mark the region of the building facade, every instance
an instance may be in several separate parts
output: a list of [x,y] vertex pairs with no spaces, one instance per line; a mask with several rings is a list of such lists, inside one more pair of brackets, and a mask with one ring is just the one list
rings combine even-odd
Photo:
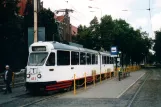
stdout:
[[74,26],[70,24],[70,17],[65,18],[67,17],[65,16],[56,16],[54,17],[58,23],[58,27],[59,31],[58,31],[61,38],[66,41],[71,42],[72,40],[72,36],[76,36],[77,34],[77,27]]
[[[18,7],[20,7],[19,14],[19,15],[24,16],[24,12],[26,8],[26,4],[29,2],[34,5],[34,0],[19,0]],[[37,0],[38,11],[41,11],[39,10],[43,9],[43,1],[39,0]]]

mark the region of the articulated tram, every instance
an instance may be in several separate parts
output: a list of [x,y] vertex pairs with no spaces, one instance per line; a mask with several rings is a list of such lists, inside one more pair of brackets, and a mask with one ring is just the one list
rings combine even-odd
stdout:
[[106,70],[109,69],[112,71],[114,70],[114,58],[110,56],[110,53],[106,52],[100,52],[93,50],[78,47],[60,43],[58,42],[36,42],[38,43],[33,43],[29,48],[29,55],[27,67],[26,82],[26,88],[30,91],[51,91],[63,89],[68,89],[72,87],[73,85],[74,73],[76,76],[76,80],[79,81],[83,81],[85,72],[86,72],[87,82],[92,80],[92,70],[96,70],[96,76],[98,76],[108,71]]

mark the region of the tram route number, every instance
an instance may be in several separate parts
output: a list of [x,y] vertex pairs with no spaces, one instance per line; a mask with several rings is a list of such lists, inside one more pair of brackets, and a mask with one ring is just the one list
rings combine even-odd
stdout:
[[36,80],[38,78],[34,77],[31,77],[31,80]]

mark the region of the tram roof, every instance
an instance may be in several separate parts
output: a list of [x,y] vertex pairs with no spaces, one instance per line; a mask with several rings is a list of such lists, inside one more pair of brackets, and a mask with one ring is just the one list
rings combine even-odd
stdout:
[[54,49],[62,50],[66,50],[79,51],[79,48],[74,46],[70,46],[66,44],[64,44],[57,42],[53,42]]
[[84,48],[76,47],[77,46],[72,46],[65,44],[64,44],[57,42],[52,42],[54,47],[54,49],[63,50],[67,50],[76,51],[85,52],[94,53],[98,53],[98,51],[93,50]]
[[81,51],[79,52],[85,52],[98,54],[99,53],[103,55],[105,55],[109,54],[110,56],[110,53],[108,52],[100,52],[95,50],[84,48],[73,46],[61,43],[57,42],[53,41],[55,42],[51,41],[53,42],[38,42],[33,44],[38,45],[38,43],[45,45],[50,45],[51,44],[52,45],[54,49],[58,50],[62,50],[75,51],[79,51],[77,52]]

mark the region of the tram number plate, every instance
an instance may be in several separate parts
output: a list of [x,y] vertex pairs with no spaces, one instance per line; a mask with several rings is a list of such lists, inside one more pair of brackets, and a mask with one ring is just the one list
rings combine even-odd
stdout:
[[36,77],[31,77],[31,80],[34,80],[32,81],[36,80]]

